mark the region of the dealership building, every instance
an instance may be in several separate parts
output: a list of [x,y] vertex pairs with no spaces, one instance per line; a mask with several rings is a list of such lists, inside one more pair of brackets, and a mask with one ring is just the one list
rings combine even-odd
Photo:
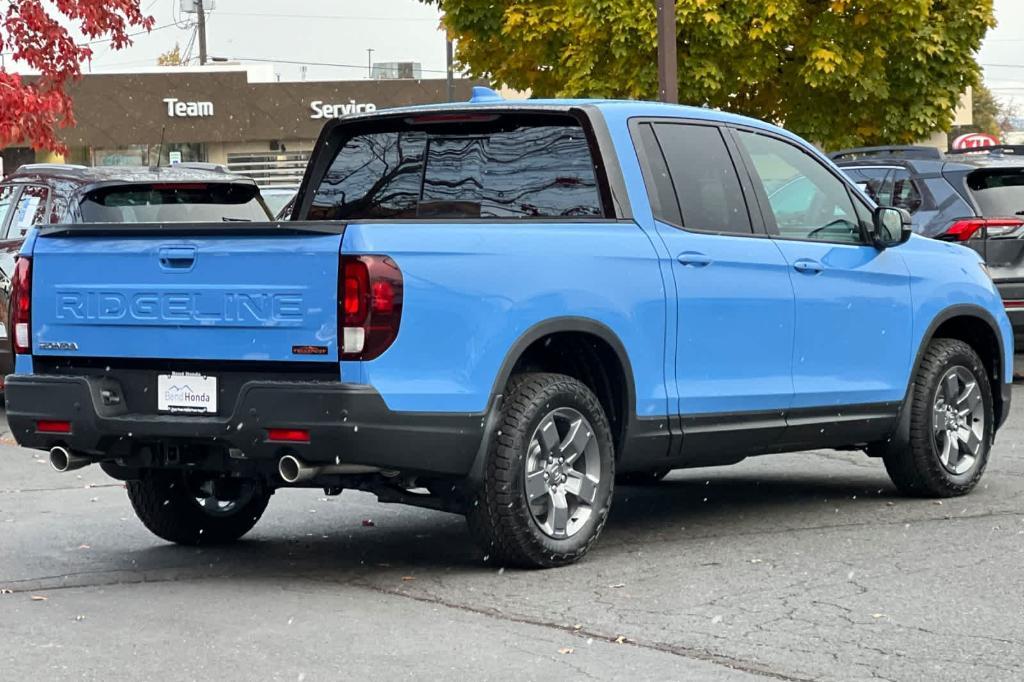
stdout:
[[[234,172],[251,176],[264,185],[296,184],[301,177],[313,145],[326,120],[340,116],[401,106],[442,102],[448,99],[445,79],[382,78],[370,80],[277,82],[270,65],[218,65],[210,67],[169,67],[130,73],[86,75],[71,88],[77,125],[58,132],[70,149],[64,158],[15,147],[2,150],[4,173],[22,164],[40,161],[61,161],[91,165],[155,165],[159,156],[162,165],[178,161],[200,161],[225,165]],[[473,80],[455,79],[454,100],[468,100]]]

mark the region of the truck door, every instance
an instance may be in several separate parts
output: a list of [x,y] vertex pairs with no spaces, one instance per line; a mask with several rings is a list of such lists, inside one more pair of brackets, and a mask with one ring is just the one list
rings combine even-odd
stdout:
[[676,380],[679,412],[683,417],[685,457],[701,457],[705,448],[717,452],[746,445],[771,443],[785,427],[781,412],[790,406],[793,397],[792,368],[794,321],[794,295],[785,258],[762,228],[756,206],[748,206],[744,191],[747,180],[737,172],[730,140],[716,124],[653,121],[633,126],[655,216],[655,225],[671,259],[676,293]]

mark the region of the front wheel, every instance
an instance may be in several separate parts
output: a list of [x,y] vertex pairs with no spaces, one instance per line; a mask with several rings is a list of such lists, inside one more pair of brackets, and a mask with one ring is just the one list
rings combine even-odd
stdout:
[[130,501],[138,517],[149,530],[160,538],[176,543],[188,545],[229,543],[236,540],[252,529],[266,508],[270,495],[257,480],[217,477],[201,472],[147,470],[140,479],[128,481],[126,485]]
[[935,339],[927,349],[912,386],[909,445],[905,448],[894,448],[883,455],[884,462],[891,479],[900,491],[909,495],[929,497],[951,497],[968,493],[977,485],[987,464],[994,431],[994,414],[991,387],[984,365],[975,351],[964,342],[952,339]]
[[562,566],[577,561],[587,552],[601,533],[610,507],[614,484],[614,450],[610,427],[599,401],[585,385],[568,375],[533,373],[513,377],[487,457],[484,479],[472,502],[467,517],[471,532],[494,562],[533,568]]

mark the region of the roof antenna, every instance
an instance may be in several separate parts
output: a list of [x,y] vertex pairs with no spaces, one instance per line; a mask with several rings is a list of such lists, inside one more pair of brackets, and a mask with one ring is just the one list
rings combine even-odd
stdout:
[[160,168],[162,153],[162,149],[164,142],[164,138],[166,126],[164,125],[161,130],[161,134],[160,143],[158,149],[156,164],[156,168]]

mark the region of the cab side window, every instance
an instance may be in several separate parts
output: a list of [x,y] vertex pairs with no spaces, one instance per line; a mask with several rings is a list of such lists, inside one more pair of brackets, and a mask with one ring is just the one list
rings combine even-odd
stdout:
[[14,210],[7,235],[8,239],[22,239],[32,226],[46,223],[49,189],[39,186],[24,186]]
[[750,235],[753,230],[737,171],[719,127],[674,123],[658,123],[653,126],[665,160],[681,213],[683,227],[693,230]]
[[859,188],[879,206],[886,206],[891,205],[892,197],[894,170],[883,168],[863,168],[849,167],[842,169]]
[[[3,230],[9,215],[13,207],[13,199],[17,189],[10,185],[0,186],[0,230]],[[4,234],[0,234],[0,238],[4,237]]]
[[753,163],[754,183],[761,183],[781,238],[857,244],[863,243],[857,212],[845,184],[814,157],[794,145],[766,135],[739,130],[738,137]]
[[889,204],[898,208],[902,208],[913,214],[919,209],[922,203],[922,198],[918,189],[911,178],[910,173],[904,169],[894,170],[891,203]]

